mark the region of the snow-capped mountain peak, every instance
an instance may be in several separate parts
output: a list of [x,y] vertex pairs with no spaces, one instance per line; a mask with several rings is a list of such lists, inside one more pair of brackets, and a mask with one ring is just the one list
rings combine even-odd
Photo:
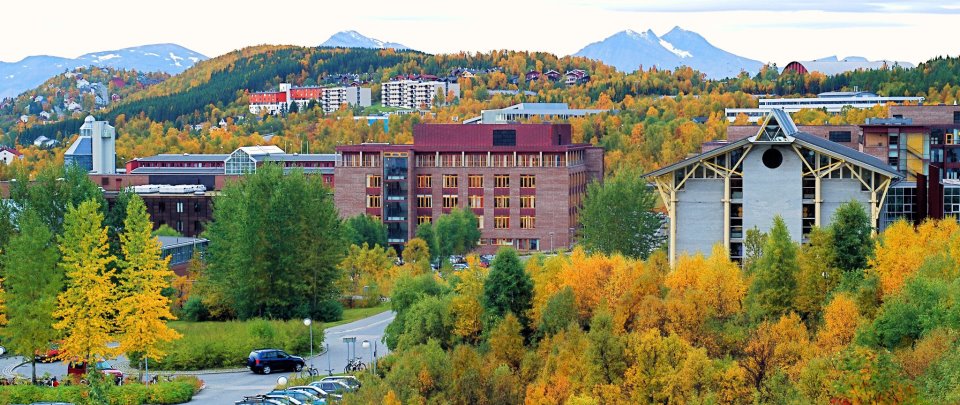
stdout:
[[320,46],[354,48],[365,48],[382,49],[386,48],[399,49],[411,49],[403,44],[382,41],[378,39],[367,37],[353,30],[343,31],[333,34],[330,38],[323,42]]
[[754,72],[758,71],[762,63],[735,55],[713,46],[697,33],[676,27],[660,38],[651,29],[641,33],[630,30],[621,31],[599,42],[589,44],[574,55],[600,60],[624,72],[631,72],[641,67],[645,69],[654,66],[663,69],[673,69],[682,65],[690,66],[712,78],[719,78],[736,76],[743,70]]

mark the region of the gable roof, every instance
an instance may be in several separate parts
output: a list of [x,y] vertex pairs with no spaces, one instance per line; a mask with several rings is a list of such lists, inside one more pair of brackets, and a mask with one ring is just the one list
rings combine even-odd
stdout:
[[643,175],[643,177],[657,177],[703,160],[711,158],[742,147],[749,143],[767,143],[796,144],[818,152],[835,155],[843,159],[896,179],[904,177],[901,173],[891,169],[889,165],[875,157],[848,147],[799,130],[787,113],[780,109],[773,109],[766,118],[755,136],[741,139],[737,141],[667,166]]

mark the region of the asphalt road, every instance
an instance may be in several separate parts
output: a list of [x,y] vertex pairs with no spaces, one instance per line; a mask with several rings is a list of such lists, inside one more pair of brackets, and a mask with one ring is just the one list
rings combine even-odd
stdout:
[[[384,355],[389,351],[381,340],[386,327],[395,317],[394,313],[387,311],[380,314],[350,323],[327,329],[324,343],[329,345],[329,351],[322,355],[317,355],[307,359],[307,364],[313,364],[324,376],[330,368],[334,374],[343,373],[348,359],[348,351],[355,357],[361,357],[364,363],[370,364],[373,346],[376,345],[378,357]],[[269,375],[261,375],[245,371],[240,372],[201,374],[197,376],[206,382],[207,387],[191,400],[190,404],[230,405],[246,396],[261,394],[273,389],[277,384],[277,379],[282,376],[291,377],[290,372],[280,372]],[[9,372],[14,371],[22,375],[30,376],[30,363],[18,366],[24,360],[17,356],[0,357],[0,370]],[[62,379],[66,372],[66,364],[62,362],[44,363],[37,362],[37,374],[39,378],[47,373]],[[356,349],[348,349],[347,344],[343,342],[343,337],[356,337]],[[361,342],[367,339],[370,343],[370,349],[362,349]],[[110,363],[126,362],[125,357]],[[303,357],[309,357],[309,353],[303,353]]]
[[[335,374],[342,373],[347,361],[348,346],[343,342],[342,337],[356,337],[356,356],[362,357],[365,363],[369,363],[371,358],[370,349],[363,349],[360,344],[364,340],[369,340],[372,346],[376,341],[379,357],[389,352],[381,341],[385,328],[395,317],[394,313],[388,311],[377,315],[339,326],[327,329],[325,335],[325,344],[329,344],[329,352],[306,360],[311,363],[325,375],[328,368],[332,368]],[[274,388],[277,384],[277,379],[282,376],[290,377],[290,373],[285,372],[268,375],[260,375],[247,371],[236,373],[202,374],[197,376],[205,381],[208,386],[189,403],[192,404],[231,405],[242,397],[264,393]]]

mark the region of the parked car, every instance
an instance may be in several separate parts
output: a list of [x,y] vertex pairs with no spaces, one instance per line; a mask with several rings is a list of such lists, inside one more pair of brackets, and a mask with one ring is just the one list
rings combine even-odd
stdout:
[[252,372],[257,373],[269,374],[277,370],[287,370],[300,371],[305,365],[305,360],[301,357],[290,355],[283,351],[278,349],[259,349],[252,351],[249,355],[247,365]]
[[290,397],[299,401],[305,404],[313,405],[316,404],[326,404],[325,399],[303,390],[287,389],[285,390],[275,390],[266,394],[269,395],[280,395]]
[[310,386],[314,386],[319,388],[328,394],[328,396],[334,400],[340,400],[344,394],[352,391],[349,386],[340,381],[332,381],[328,380],[326,381],[320,380],[322,381],[316,381],[309,384]]
[[[325,400],[326,400],[329,394],[324,391],[320,388],[315,386],[306,385],[302,386],[295,386],[287,388],[291,390],[296,390],[305,391]],[[330,400],[332,401],[336,399],[331,397]]]
[[469,266],[465,263],[456,263],[458,264],[453,264],[452,269],[455,270],[465,270],[469,268]]
[[264,397],[275,400],[285,405],[305,405],[300,401],[295,399],[289,396],[283,395],[277,395],[265,394]]
[[41,362],[55,361],[57,356],[60,354],[58,342],[52,342],[46,351],[39,351],[35,352],[35,360]]
[[[113,378],[114,382],[119,385],[123,382],[124,376],[122,372],[114,367],[108,362],[105,360],[101,360],[95,363],[95,369],[101,372],[105,375]],[[67,375],[79,379],[83,379],[88,370],[88,366],[85,362],[79,361],[68,362]]]
[[272,405],[286,405],[285,403],[278,400],[268,398],[262,395],[258,395],[256,396],[248,396],[241,400],[233,402],[236,405],[265,405],[263,404]]
[[360,381],[354,376],[350,375],[341,375],[337,376],[330,376],[322,378],[320,381],[338,381],[342,383],[351,389],[351,391],[355,391],[359,389],[361,385]]

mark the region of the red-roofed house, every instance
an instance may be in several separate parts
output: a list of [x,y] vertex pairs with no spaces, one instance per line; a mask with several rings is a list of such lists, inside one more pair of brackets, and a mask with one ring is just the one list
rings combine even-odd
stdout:
[[17,149],[10,147],[4,146],[0,146],[0,163],[5,163],[3,164],[9,165],[16,159],[22,159],[23,155]]

